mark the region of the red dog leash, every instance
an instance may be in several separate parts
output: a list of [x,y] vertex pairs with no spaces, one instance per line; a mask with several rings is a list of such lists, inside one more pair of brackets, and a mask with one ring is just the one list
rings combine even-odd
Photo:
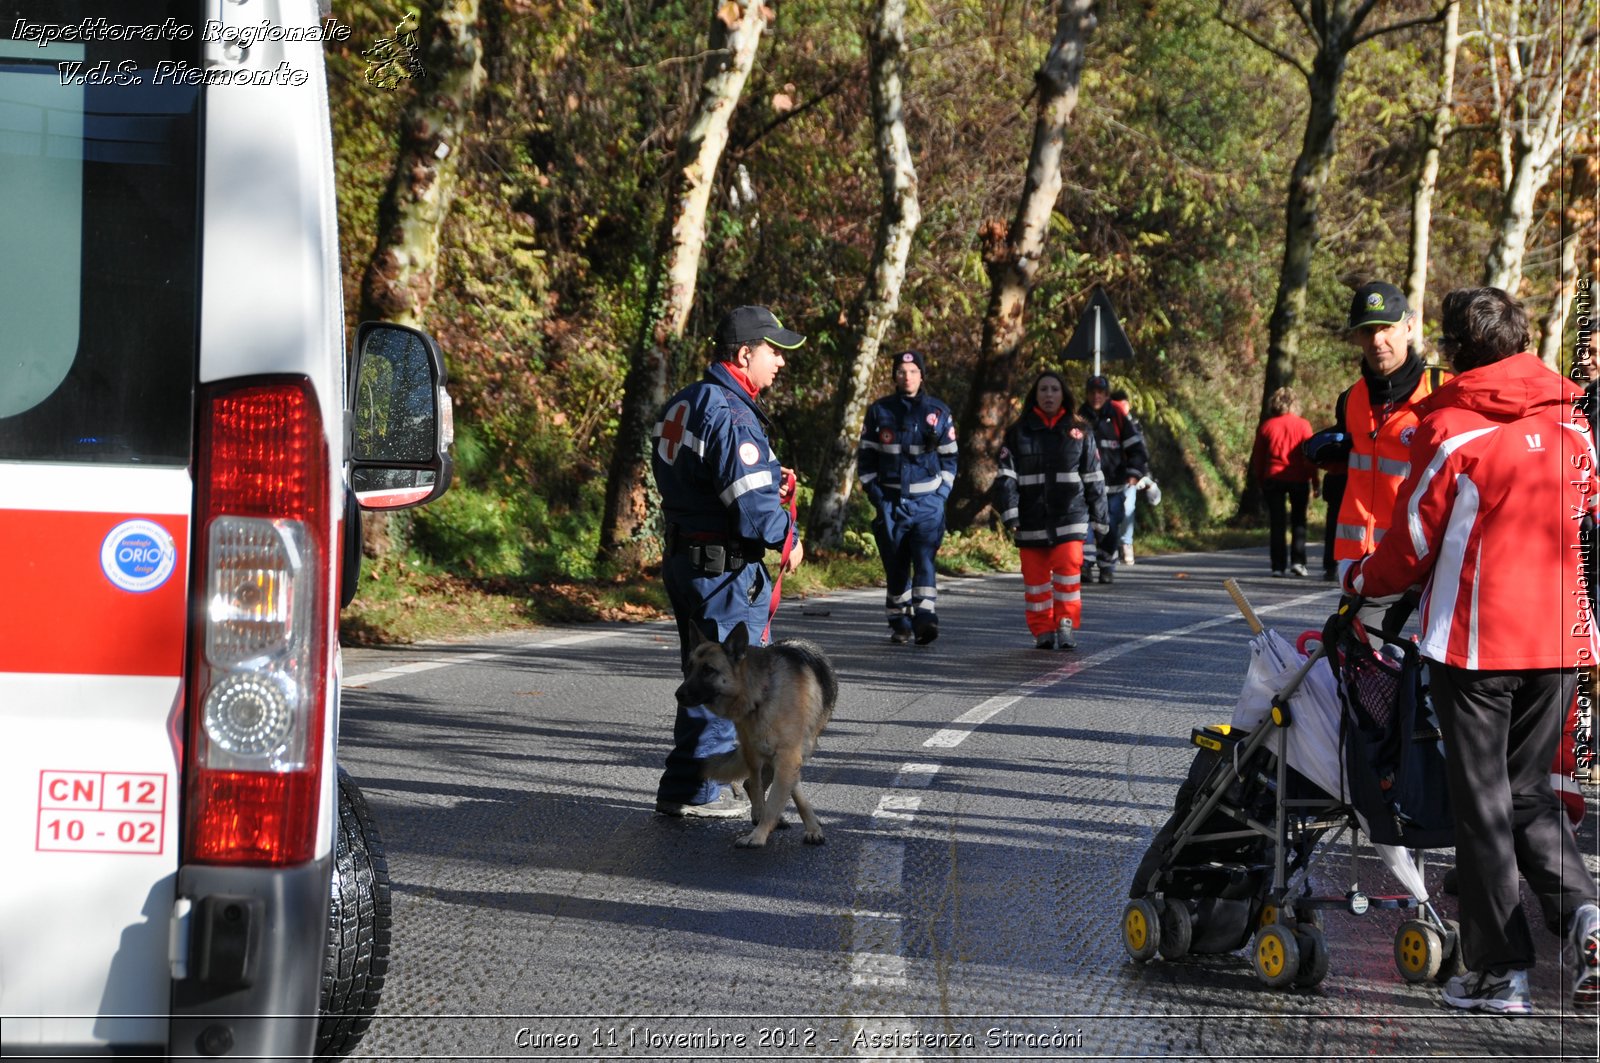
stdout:
[[786,500],[791,520],[791,528],[781,553],[780,568],[775,581],[770,601],[767,623],[760,642],[764,645],[769,641],[771,624],[780,605],[782,578],[790,559],[793,545],[798,534],[797,521],[798,494],[797,489],[797,479],[792,471],[783,469],[780,487],[780,501]]

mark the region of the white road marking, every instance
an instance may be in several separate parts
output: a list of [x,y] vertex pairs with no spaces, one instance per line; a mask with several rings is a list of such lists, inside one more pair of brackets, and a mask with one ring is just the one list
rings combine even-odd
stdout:
[[[1062,666],[1023,684],[1004,694],[991,697],[951,721],[955,726],[938,731],[923,743],[924,747],[952,749],[960,745],[976,728],[1029,695],[1052,689],[1062,682],[1089,669],[1160,643],[1239,620],[1236,614],[1227,614],[1108,648],[1085,657],[1075,658]],[[1262,615],[1290,609],[1324,597],[1329,592],[1325,590],[1259,608],[1255,611]]]
[[411,662],[387,667],[380,670],[342,677],[342,688],[363,688],[379,682],[469,662],[480,662],[515,656],[523,651],[577,645],[626,636],[634,633],[637,629],[619,629],[610,631],[577,633],[536,639],[513,645],[502,651],[483,651],[461,654],[454,654],[449,657]]

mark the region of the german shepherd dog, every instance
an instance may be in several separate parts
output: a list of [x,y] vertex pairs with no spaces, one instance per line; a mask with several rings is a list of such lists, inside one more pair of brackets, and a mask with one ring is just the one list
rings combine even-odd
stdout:
[[781,817],[791,795],[805,825],[804,842],[815,845],[825,842],[821,826],[799,786],[800,775],[834,709],[838,693],[837,673],[817,645],[798,639],[781,640],[768,647],[751,646],[748,628],[741,622],[721,644],[699,635],[689,655],[686,677],[675,693],[681,706],[703,705],[734,723],[739,743],[733,751],[707,761],[703,777],[726,783],[746,782],[754,829],[734,842],[740,848],[764,847],[773,828],[786,825]]

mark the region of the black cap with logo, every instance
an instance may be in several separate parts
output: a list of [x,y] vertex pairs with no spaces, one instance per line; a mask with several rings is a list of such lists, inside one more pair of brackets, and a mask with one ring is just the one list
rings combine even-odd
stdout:
[[716,342],[722,346],[745,345],[756,345],[765,342],[784,350],[794,350],[805,342],[806,337],[798,333],[785,329],[769,309],[759,306],[741,306],[727,313],[718,325],[716,332]]
[[1375,325],[1387,326],[1399,323],[1407,316],[1409,309],[1405,296],[1396,286],[1383,282],[1368,282],[1356,290],[1351,303],[1347,328],[1354,329]]

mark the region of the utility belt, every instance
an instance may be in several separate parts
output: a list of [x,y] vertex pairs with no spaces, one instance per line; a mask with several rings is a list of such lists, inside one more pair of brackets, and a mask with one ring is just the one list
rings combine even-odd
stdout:
[[765,550],[764,545],[747,540],[725,538],[714,534],[685,532],[673,525],[667,531],[666,550],[669,555],[687,555],[694,567],[705,575],[712,576],[738,572],[748,565],[761,562]]

